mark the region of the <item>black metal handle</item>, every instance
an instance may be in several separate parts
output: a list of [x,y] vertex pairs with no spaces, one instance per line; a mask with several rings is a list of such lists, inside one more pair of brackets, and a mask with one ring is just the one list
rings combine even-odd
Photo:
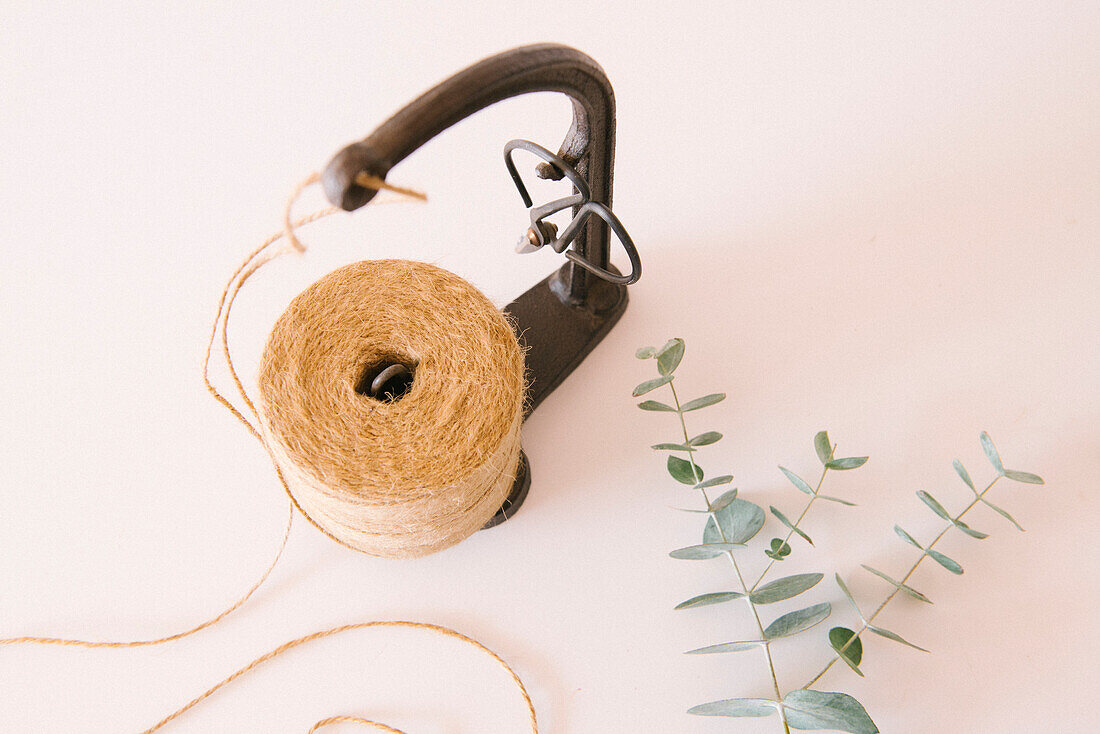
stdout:
[[[391,117],[364,140],[345,147],[327,165],[321,178],[327,198],[334,204],[350,211],[369,203],[377,191],[360,186],[354,180],[362,172],[384,178],[394,166],[426,142],[459,121],[499,101],[530,92],[553,91],[565,94],[571,98],[574,114],[572,123],[558,154],[587,180],[592,200],[612,206],[612,180],[615,134],[615,105],[612,87],[601,67],[592,58],[577,50],[560,44],[536,44],[506,51],[481,61],[438,84]],[[602,269],[608,267],[608,227],[587,225],[574,244],[578,256]],[[589,274],[582,267],[570,267],[566,298],[573,303],[583,303],[587,295]],[[540,166],[539,176],[558,179],[562,175],[549,166]]]

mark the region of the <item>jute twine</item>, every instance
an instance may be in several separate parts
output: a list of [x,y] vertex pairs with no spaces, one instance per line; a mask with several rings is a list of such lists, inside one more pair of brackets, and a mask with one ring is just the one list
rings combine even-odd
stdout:
[[[221,296],[203,360],[203,380],[209,392],[263,445],[291,502],[287,525],[272,563],[238,600],[215,616],[183,632],[145,640],[103,641],[31,636],[0,639],[0,646],[26,643],[91,648],[129,648],[169,643],[211,627],[241,607],[270,576],[287,545],[295,507],[329,536],[350,547],[378,556],[413,557],[451,546],[484,525],[506,498],[517,470],[524,384],[522,354],[508,320],[477,290],[456,275],[431,265],[399,260],[363,261],[337,270],[299,295],[279,320],[268,341],[260,371],[261,410],[246,389],[233,364],[228,333],[230,312],[245,282],[261,268],[283,254],[306,251],[295,230],[340,211],[332,206],[293,221],[291,211],[302,190],[320,180],[316,172],[300,183],[286,205],[283,230],[262,242],[233,273]],[[538,733],[534,706],[520,678],[502,658],[479,642],[447,627],[413,621],[373,621],[335,627],[294,639],[255,659],[141,733],[154,733],[243,675],[290,650],[316,640],[366,628],[412,628],[455,639],[482,651],[505,670],[523,698],[532,734]],[[415,368],[411,390],[396,401],[384,402],[356,391],[365,368],[383,359],[407,361]],[[243,408],[212,384],[209,369],[216,342]],[[350,722],[393,734],[405,732],[363,717],[340,715],[318,720],[308,734],[331,725]],[[362,173],[357,184],[426,201],[425,195]]]
[[[262,360],[259,379],[263,431],[300,508],[312,521],[343,544],[372,555],[396,558],[415,557],[447,548],[481,528],[503,504],[512,486],[519,460],[524,364],[516,336],[503,314],[478,290],[458,276],[432,265],[400,259],[356,262],[326,276],[295,298],[273,329]],[[411,390],[389,402],[356,391],[371,368],[394,363],[406,365],[413,371]]]

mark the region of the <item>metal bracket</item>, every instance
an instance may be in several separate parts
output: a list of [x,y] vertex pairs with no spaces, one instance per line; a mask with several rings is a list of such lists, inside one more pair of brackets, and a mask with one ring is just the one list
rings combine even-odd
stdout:
[[[391,168],[429,140],[461,120],[499,101],[528,92],[551,91],[567,94],[573,103],[573,121],[557,155],[528,141],[512,141],[505,152],[506,164],[528,208],[533,204],[510,157],[515,148],[533,152],[545,161],[537,169],[540,178],[571,180],[575,195],[532,209],[533,246],[551,245],[557,252],[564,252],[568,262],[513,301],[503,310],[515,321],[521,345],[526,351],[528,390],[525,403],[525,418],[577,367],[622,316],[628,302],[626,286],[640,278],[641,264],[631,239],[611,210],[616,107],[611,85],[598,63],[578,50],[558,44],[536,44],[506,51],[476,63],[430,89],[387,120],[366,139],[343,148],[325,167],[321,180],[329,201],[351,212],[369,202],[377,192],[355,183],[361,172],[384,179]],[[511,495],[485,528],[500,524],[513,515],[527,496],[531,477],[529,460],[523,452]],[[622,276],[609,262],[609,231],[621,241],[631,264],[631,272]],[[542,218],[571,206],[574,218],[559,239]]]

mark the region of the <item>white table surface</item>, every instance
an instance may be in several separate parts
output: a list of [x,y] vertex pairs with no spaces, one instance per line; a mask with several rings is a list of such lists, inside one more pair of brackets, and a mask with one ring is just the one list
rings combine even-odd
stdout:
[[[751,633],[742,607],[672,612],[675,602],[731,583],[726,565],[673,562],[666,551],[697,541],[699,518],[668,509],[689,501],[647,445],[677,436],[669,417],[634,410],[629,392],[653,367],[633,360],[634,348],[678,335],[689,342],[680,383],[689,394],[726,390],[727,402],[691,416],[693,429],[723,431],[725,439],[699,456],[711,473],[734,472],[744,497],[796,512],[802,502],[775,465],[813,474],[812,434],[827,427],[845,454],[871,455],[866,468],[827,481],[858,508],[816,508],[806,524],[818,548],[799,548],[785,570],[842,572],[865,607],[878,602],[887,587],[857,568],[863,562],[901,575],[914,556],[891,532],[895,521],[926,541],[939,522],[913,495],[924,488],[956,510],[968,497],[950,466],[956,456],[987,480],[977,435],[988,429],[1010,466],[1043,474],[1047,486],[999,485],[995,496],[1028,530],[1021,534],[989,511],[975,511],[972,524],[993,534],[983,543],[950,534],[941,546],[967,569],[957,578],[928,563],[913,580],[936,604],[894,603],[882,622],[934,652],[928,656],[877,638],[867,640],[863,680],[835,667],[823,687],[856,694],[884,732],[1087,732],[1100,688],[1096,537],[1100,391],[1097,349],[1100,210],[1100,16],[1094,3],[581,3],[322,3],[6,3],[0,8],[1,336],[0,633],[132,639],[175,632],[218,612],[255,580],[276,548],[287,506],[262,451],[204,392],[197,367],[218,292],[240,258],[275,228],[292,185],[428,86],[481,57],[523,43],[552,39],[584,49],[603,65],[616,88],[619,126],[614,207],[644,254],[645,274],[620,325],[530,420],[523,435],[535,481],[520,515],[445,552],[413,562],[377,560],[343,549],[299,521],[283,561],[251,603],[212,630],[158,649],[92,651],[21,646],[0,650],[0,732],[139,731],[255,656],[295,636],[348,622],[401,618],[440,623],[477,637],[513,663],[531,690],[544,732],[777,732],[777,721],[688,718],[683,709],[711,699],[769,693],[760,655],[683,657],[682,650]],[[502,306],[559,264],[551,251],[521,258],[510,253],[527,220],[499,158],[505,140],[523,136],[556,148],[570,120],[565,99],[545,94],[503,103],[441,136],[394,170],[389,180],[429,191],[430,205],[379,207],[308,230],[309,254],[270,268],[241,299],[235,337],[249,376],[268,330],[291,296],[324,273],[355,259],[394,256],[433,261],[468,278]],[[371,630],[321,642],[274,662],[204,702],[170,731],[303,732],[325,715],[377,717],[412,734],[525,731],[522,704],[496,668],[474,652],[421,633]],[[796,688],[828,658],[820,632],[777,649],[780,685]],[[835,602],[835,623],[854,622],[834,585],[825,583],[803,598]]]

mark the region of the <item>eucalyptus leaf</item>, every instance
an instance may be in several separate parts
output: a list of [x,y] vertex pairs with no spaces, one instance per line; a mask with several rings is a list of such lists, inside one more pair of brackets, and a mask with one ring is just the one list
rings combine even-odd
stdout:
[[738,497],[718,511],[714,512],[707,522],[703,534],[704,543],[726,542],[743,544],[752,538],[761,528],[765,521],[765,513],[759,506]]
[[793,532],[797,534],[807,541],[812,546],[814,544],[810,537],[793,523],[779,510],[773,506],[768,507],[778,520]]
[[657,401],[649,400],[645,400],[638,404],[639,408],[646,411],[661,412],[677,412],[675,408],[666,404]]
[[685,444],[671,443],[660,443],[651,446],[652,449],[657,450],[683,451],[688,452],[693,452],[697,449]]
[[843,627],[835,627],[829,630],[828,636],[830,644],[839,658],[861,677],[865,676],[858,666],[862,658],[862,642],[853,630]]
[[737,698],[706,703],[689,708],[687,713],[691,714],[709,716],[744,717],[764,717],[776,713],[779,705],[774,701],[766,699]]
[[678,481],[684,484],[692,486],[703,479],[703,474],[702,470],[688,461],[674,456],[669,456],[667,460],[667,468],[670,475]]
[[861,564],[862,568],[875,575],[883,579],[901,591],[918,600],[930,604],[934,604],[931,600],[920,592],[907,585],[897,581],[884,573],[864,564]]
[[998,506],[987,500],[984,497],[980,500],[991,509],[1010,521],[1020,532],[1025,532],[1024,528],[1006,511]]
[[791,691],[784,697],[783,704],[784,715],[789,726],[801,730],[830,730],[847,732],[851,734],[879,734],[879,730],[860,703],[853,697],[844,693],[826,692],[803,688]]
[[773,538],[770,543],[770,549],[763,552],[769,557],[775,560],[782,560],[791,553],[791,546],[780,538]]
[[940,552],[930,548],[925,551],[930,557],[946,569],[954,574],[959,575],[963,574],[964,570],[957,562]]
[[848,457],[846,458],[832,459],[825,464],[825,467],[832,470],[848,470],[858,468],[867,462],[868,457]]
[[920,651],[929,652],[929,651],[910,642],[893,632],[880,627],[868,626],[867,629],[873,633],[900,643]]
[[722,475],[698,483],[692,486],[693,489],[703,489],[715,486],[730,483],[733,479],[733,475]]
[[793,635],[815,626],[828,617],[831,611],[831,604],[825,602],[782,615],[770,624],[764,631],[764,637],[769,640]]
[[972,490],[976,491],[974,484],[968,472],[962,463],[957,458],[953,462],[953,466],[955,470],[960,477]]
[[915,539],[898,525],[894,525],[895,533],[906,542],[923,551],[924,549]]
[[638,349],[635,353],[636,358],[644,360],[652,358],[656,353],[656,349],[651,346],[647,346]]
[[953,522],[954,526],[959,530],[969,536],[978,539],[985,539],[990,536],[986,533],[975,530],[961,520]]
[[835,579],[837,584],[849,601],[862,621],[867,622],[861,611],[853,596],[845,583],[839,573],[835,573]]
[[722,439],[722,434],[715,431],[709,431],[689,439],[688,443],[692,446],[702,446],[714,444]]
[[673,378],[668,375],[656,378],[644,382],[635,387],[632,394],[636,397],[643,395],[653,390],[669,383]]
[[738,490],[735,488],[724,493],[711,502],[709,512],[713,513],[717,512],[725,507],[737,497]]
[[745,594],[733,591],[725,592],[713,592],[693,597],[677,605],[674,609],[678,610],[711,605],[722,603],[736,599],[743,598]]
[[809,495],[813,496],[815,493],[808,483],[800,477],[789,470],[782,466],[779,466],[780,471],[801,491]]
[[853,507],[857,504],[840,498],[818,494],[817,497],[821,499],[838,503],[846,506]]
[[814,442],[815,450],[819,459],[823,465],[829,462],[833,457],[833,449],[830,440],[826,431],[820,431],[815,435]]
[[670,340],[657,351],[656,355],[658,362],[658,371],[663,376],[671,375],[679,364],[682,359],[684,353],[685,345],[683,339],[675,338]]
[[669,553],[669,556],[675,559],[686,560],[707,560],[721,555],[724,553],[744,546],[743,544],[733,543],[704,543],[704,544],[689,546],[675,550]]
[[785,600],[798,595],[813,587],[823,579],[823,573],[807,573],[794,575],[781,578],[769,583],[750,593],[750,600],[755,604],[769,604]]
[[1015,470],[1005,470],[1004,475],[1008,478],[1018,482],[1039,485],[1044,485],[1045,483],[1042,478],[1032,473]]
[[764,641],[739,641],[710,645],[685,652],[684,654],[715,654],[737,652],[754,649],[763,645]]
[[927,491],[920,490],[915,493],[933,512],[943,519],[953,523],[954,522],[951,516],[943,506],[933,497]]
[[726,393],[714,393],[698,398],[689,401],[681,406],[681,411],[686,413],[706,407],[718,403],[725,399]]
[[1002,476],[1006,474],[1002,461],[994,444],[988,433],[983,431],[980,437],[980,441],[984,452],[998,474]]

